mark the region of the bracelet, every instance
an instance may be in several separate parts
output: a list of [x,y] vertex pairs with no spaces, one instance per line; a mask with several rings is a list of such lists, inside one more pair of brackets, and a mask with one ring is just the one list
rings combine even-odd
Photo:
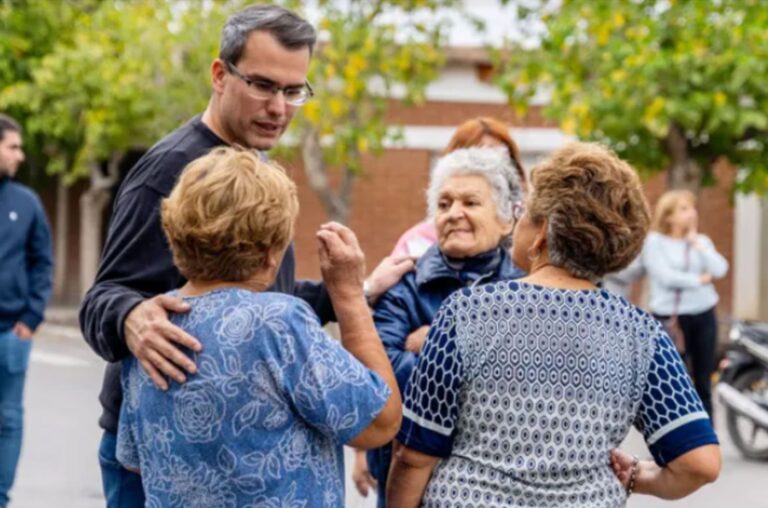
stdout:
[[626,491],[627,493],[627,497],[630,497],[634,490],[636,481],[639,462],[639,458],[635,455],[632,463],[630,476],[628,484]]

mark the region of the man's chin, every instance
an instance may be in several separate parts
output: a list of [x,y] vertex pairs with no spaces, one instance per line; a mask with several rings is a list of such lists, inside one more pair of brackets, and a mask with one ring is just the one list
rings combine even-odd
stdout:
[[271,137],[259,136],[255,137],[249,141],[248,146],[255,149],[262,151],[268,151],[274,148],[278,143],[280,136]]

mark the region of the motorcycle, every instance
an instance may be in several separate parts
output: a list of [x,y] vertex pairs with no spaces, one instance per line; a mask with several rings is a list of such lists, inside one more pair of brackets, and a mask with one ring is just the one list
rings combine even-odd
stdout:
[[731,344],[721,365],[720,381],[717,387],[718,396],[725,408],[726,416],[726,428],[734,444],[745,458],[759,460],[768,460],[768,323],[745,321],[733,321],[729,335]]

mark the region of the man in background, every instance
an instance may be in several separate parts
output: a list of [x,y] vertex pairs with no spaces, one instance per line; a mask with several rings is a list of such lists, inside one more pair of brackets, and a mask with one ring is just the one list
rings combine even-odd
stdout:
[[4,508],[9,503],[9,492],[13,484],[21,449],[23,422],[23,393],[33,334],[43,319],[44,309],[49,298],[52,284],[52,261],[50,232],[42,205],[37,195],[29,188],[13,180],[24,158],[21,129],[18,123],[8,116],[0,114],[0,489],[0,508]]

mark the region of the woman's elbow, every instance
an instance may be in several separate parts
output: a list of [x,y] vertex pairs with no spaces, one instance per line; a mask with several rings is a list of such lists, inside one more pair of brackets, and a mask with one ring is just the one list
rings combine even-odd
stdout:
[[712,460],[704,461],[697,472],[697,478],[701,486],[715,482],[718,478],[721,470],[721,454],[718,446],[716,456],[713,457]]
[[714,270],[712,270],[711,274],[714,279],[720,279],[724,278],[727,274],[729,270],[729,268],[728,264],[723,265],[725,266],[716,267],[718,268]]
[[378,430],[377,436],[382,442],[373,446],[377,447],[386,444],[394,440],[394,439],[401,427],[402,421],[402,405],[398,403],[394,408],[380,415],[383,420],[379,422],[375,421],[376,426]]
[[718,479],[721,469],[721,464],[722,460],[720,447],[713,445],[708,448],[706,457],[702,457],[696,462],[695,466],[688,471],[688,473],[697,486],[696,489],[714,482]]
[[381,447],[393,441],[397,433],[400,429],[402,420],[402,411],[401,404],[398,403],[392,407],[387,406],[364,430],[348,443],[348,445],[363,449],[369,449]]

